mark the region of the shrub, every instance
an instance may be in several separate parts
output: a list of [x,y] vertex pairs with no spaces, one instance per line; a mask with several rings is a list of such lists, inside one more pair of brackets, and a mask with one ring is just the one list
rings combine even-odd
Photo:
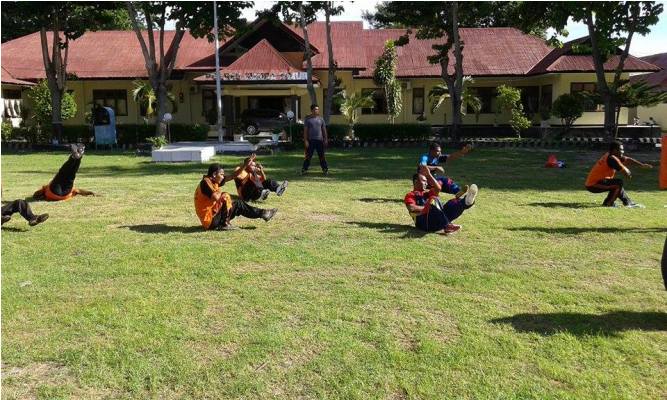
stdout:
[[209,125],[193,124],[195,125],[183,124],[170,124],[170,134],[172,142],[181,141],[203,141],[207,140],[208,133],[209,129]]
[[498,112],[505,111],[510,113],[510,119],[509,124],[519,136],[521,131],[528,128],[532,125],[530,120],[526,116],[523,111],[523,106],[521,102],[521,91],[517,88],[505,85],[501,85],[497,89]]
[[[119,145],[136,145],[140,143],[148,143],[147,138],[155,135],[155,125],[149,124],[120,124],[116,126],[117,141]],[[206,140],[209,127],[205,125],[196,124],[192,125],[186,124],[170,124],[171,141],[202,141]],[[75,142],[82,138],[84,142],[94,137],[94,131],[92,127],[88,125],[66,125],[64,128],[64,135],[69,142]]]
[[431,126],[426,124],[405,123],[407,124],[356,124],[354,127],[355,136],[362,140],[375,140],[398,139],[406,139],[411,138],[421,140],[428,139],[431,135]]
[[585,101],[582,97],[575,94],[567,94],[567,93],[559,96],[554,102],[552,106],[552,115],[560,118],[565,128],[565,132],[569,131],[570,128],[576,119],[580,118],[583,114]]
[[[32,118],[41,126],[43,130],[50,130],[52,119],[52,111],[51,94],[46,80],[42,80],[28,91],[28,97],[33,105],[32,109],[33,113]],[[65,121],[75,116],[77,111],[76,102],[72,94],[65,92],[62,97],[61,104],[62,120]]]
[[12,136],[13,134],[13,129],[14,129],[10,121],[2,121],[1,126],[1,133],[2,141],[7,141],[13,138]]

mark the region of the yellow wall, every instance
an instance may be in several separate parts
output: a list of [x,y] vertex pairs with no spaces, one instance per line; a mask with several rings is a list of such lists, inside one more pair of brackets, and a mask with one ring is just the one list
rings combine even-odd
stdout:
[[637,107],[637,116],[640,120],[640,123],[643,124],[648,121],[651,116],[660,126],[662,131],[663,132],[667,132],[667,103],[663,103],[656,106],[650,108],[644,107]]
[[[76,117],[65,122],[69,125],[84,124],[84,113],[92,108],[93,89],[122,89],[127,91],[128,116],[117,116],[117,124],[132,124],[143,123],[143,118],[139,116],[139,108],[132,98],[132,91],[134,87],[132,80],[80,80],[68,82],[68,89],[73,90],[78,109]],[[496,87],[502,84],[506,84],[518,87],[525,86],[540,86],[553,84],[552,102],[561,94],[570,92],[570,85],[574,82],[596,82],[595,76],[592,72],[585,74],[549,74],[536,77],[509,77],[504,79],[476,78],[472,87]],[[202,110],[202,86],[192,81],[202,73],[188,73],[182,80],[169,82],[172,87],[171,91],[176,97],[178,104],[178,110],[174,115],[174,123],[206,123]],[[425,78],[404,80],[402,113],[395,120],[399,123],[408,123],[417,122],[418,115],[412,114],[412,97],[414,88],[424,88],[425,96],[425,117],[427,122],[433,125],[439,125],[451,123],[451,105],[447,100],[435,113],[431,113],[427,95],[433,87],[442,81],[438,78]],[[310,100],[304,84],[282,90],[265,90],[257,86],[253,87],[223,83],[223,95],[241,96],[241,109],[247,108],[247,96],[280,95],[297,95],[301,97],[301,116],[310,114]],[[351,71],[338,71],[336,75],[342,82],[342,86],[349,91],[359,92],[363,89],[376,87],[371,79],[354,78]],[[485,125],[504,124],[508,122],[508,115],[480,114],[478,121],[473,114],[462,117],[465,124],[481,124]],[[639,118],[646,119],[651,116],[660,121],[663,126],[667,126],[667,112],[663,105],[653,109],[639,111]],[[574,123],[580,125],[602,125],[604,116],[602,112],[587,112]],[[316,70],[315,74],[321,83],[316,87],[317,103],[323,105],[323,91],[327,86],[327,70]],[[360,115],[359,123],[388,123],[386,115]],[[619,120],[620,124],[626,124],[631,116],[624,107]],[[335,114],[330,121],[336,124],[345,124],[344,117]],[[552,117],[549,122],[553,125],[559,125],[561,121]],[[537,114],[532,122],[538,124],[540,118]],[[180,93],[184,101],[180,102]]]

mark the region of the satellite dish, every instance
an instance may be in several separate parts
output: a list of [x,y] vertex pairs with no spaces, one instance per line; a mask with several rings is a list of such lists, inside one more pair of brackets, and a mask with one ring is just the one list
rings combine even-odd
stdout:
[[172,114],[170,113],[165,113],[163,116],[163,121],[169,123],[173,118]]
[[293,111],[289,110],[286,114],[287,118],[291,120],[292,119],[293,119],[295,115]]

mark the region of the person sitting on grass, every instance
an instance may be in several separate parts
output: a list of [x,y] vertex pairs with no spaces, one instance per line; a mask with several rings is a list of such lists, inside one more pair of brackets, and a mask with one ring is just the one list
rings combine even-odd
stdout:
[[1,211],[2,225],[11,220],[11,216],[15,213],[18,213],[28,222],[29,226],[35,226],[45,221],[49,218],[49,214],[34,215],[27,201],[20,199],[8,203],[2,206]]
[[71,154],[55,176],[49,183],[38,190],[33,194],[33,198],[39,200],[55,201],[68,200],[77,195],[81,195],[85,196],[96,195],[91,191],[74,188],[74,183],[85,149],[84,144],[71,144]]
[[263,166],[255,160],[244,162],[245,169],[243,166],[238,166],[234,172],[235,178],[234,178],[239,198],[246,201],[264,201],[271,192],[275,192],[277,196],[282,196],[288,185],[288,181],[286,180],[279,184],[274,179],[267,179]]
[[[227,193],[222,191],[221,187],[224,183],[234,179],[236,174],[226,176],[223,168],[219,163],[214,163],[209,166],[207,174],[203,176],[202,180],[198,185],[194,195],[194,202],[196,214],[205,230],[229,230],[233,229],[230,221],[238,215],[254,219],[261,218],[268,222],[277,212],[276,208],[267,210],[256,208],[249,205],[244,201],[239,199],[232,201],[231,196]],[[254,155],[246,159],[243,166],[245,168],[250,161],[254,161]],[[243,169],[238,169],[239,173]]]
[[[436,142],[432,142],[429,146],[429,151],[427,154],[423,154],[420,158],[417,172],[419,172],[419,166],[427,166],[431,173],[439,172],[440,174],[444,174],[444,168],[439,165],[442,164],[453,161],[467,154],[472,150],[472,146],[466,145],[460,150],[451,154],[442,154],[441,146]],[[454,194],[456,198],[459,198],[467,192],[469,186],[464,186],[462,187],[447,176],[439,176],[435,179],[440,183],[442,192],[450,194]]]
[[631,171],[624,165],[627,163],[633,163],[643,168],[652,168],[652,165],[641,162],[629,157],[625,156],[623,146],[619,141],[613,141],[609,147],[609,151],[602,156],[595,164],[589,173],[585,183],[586,189],[592,193],[597,193],[608,192],[607,196],[603,202],[603,206],[612,207],[616,207],[615,200],[620,198],[623,205],[630,208],[644,208],[642,204],[634,203],[628,196],[623,187],[623,179],[614,179],[616,171],[623,173],[628,179],[632,178]]
[[478,185],[472,184],[463,198],[453,198],[443,205],[438,196],[441,190],[440,183],[436,180],[429,169],[427,165],[421,165],[419,173],[414,174],[413,179],[413,190],[404,196],[404,202],[409,212],[415,223],[416,228],[428,232],[433,232],[441,234],[452,234],[460,230],[462,226],[451,223],[457,218],[467,209],[473,206],[478,192]]

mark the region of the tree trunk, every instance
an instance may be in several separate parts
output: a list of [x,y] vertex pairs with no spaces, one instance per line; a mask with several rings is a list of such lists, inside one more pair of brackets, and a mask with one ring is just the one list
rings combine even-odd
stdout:
[[452,126],[453,137],[458,139],[462,123],[462,101],[463,69],[463,62],[462,45],[458,30],[458,2],[451,2],[452,12],[452,34],[454,47],[455,67],[454,77],[452,80],[452,90],[450,90],[450,94],[452,101],[452,109],[453,113]]
[[303,32],[305,45],[305,54],[307,65],[307,87],[312,106],[312,104],[317,104],[317,100],[315,91],[312,80],[313,70],[311,57],[312,57],[310,46],[309,38],[304,15],[303,3],[300,3],[299,7],[300,15],[300,24]]
[[324,119],[327,125],[329,124],[332,108],[334,91],[335,89],[335,78],[336,66],[334,58],[331,34],[330,13],[330,9],[328,5],[325,9],[326,33],[327,40],[328,60],[328,74],[327,95],[324,106]]
[[616,101],[611,95],[607,95],[604,99],[604,104],[605,108],[604,113],[604,127],[605,135],[608,141],[612,141],[615,137],[616,129]]
[[164,114],[168,111],[166,110],[167,94],[167,90],[166,86],[163,81],[158,84],[158,91],[156,92],[157,102],[156,127],[156,135],[166,137],[166,129],[162,123]]

